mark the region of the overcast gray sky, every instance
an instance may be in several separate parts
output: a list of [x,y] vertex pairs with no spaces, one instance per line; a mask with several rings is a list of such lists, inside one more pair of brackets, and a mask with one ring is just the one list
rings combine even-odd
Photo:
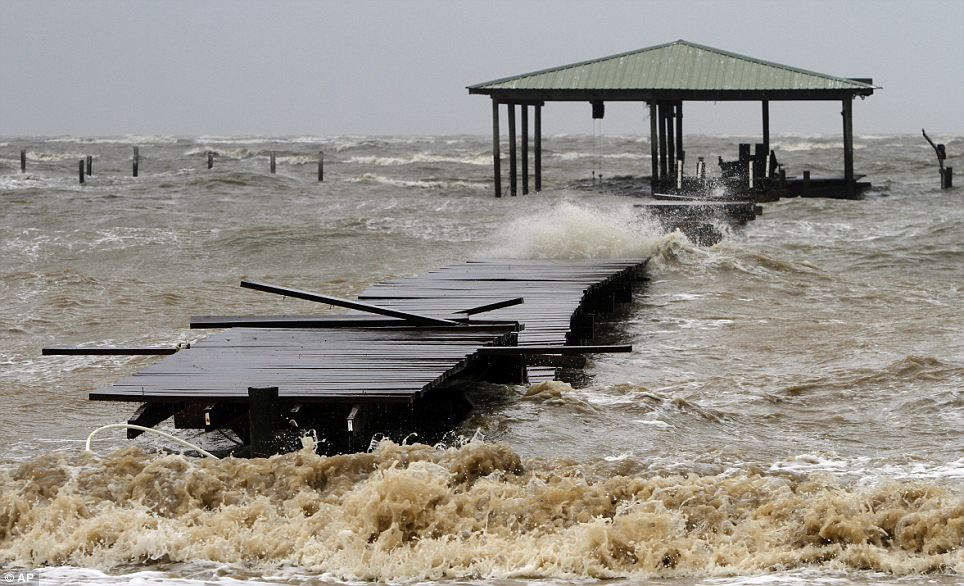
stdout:
[[[277,1],[1,0],[0,5],[0,135],[226,134],[311,135],[356,134],[482,134],[490,131],[490,106],[486,96],[469,96],[464,86],[500,77],[682,39],[785,64],[846,77],[871,77],[884,89],[854,107],[857,134],[902,133],[964,133],[964,0],[870,1],[525,1]],[[686,133],[739,133],[759,130],[759,104],[687,105]],[[831,133],[840,132],[839,103],[771,104],[772,132]],[[589,104],[551,104],[543,115],[546,133],[592,133]],[[649,131],[642,107],[636,103],[608,106],[603,132],[636,134]]]

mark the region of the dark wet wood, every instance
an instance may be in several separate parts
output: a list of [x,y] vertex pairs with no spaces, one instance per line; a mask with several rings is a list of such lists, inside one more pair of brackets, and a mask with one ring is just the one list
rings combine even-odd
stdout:
[[125,347],[107,348],[103,347],[99,348],[83,347],[48,347],[42,349],[42,355],[48,356],[55,355],[72,355],[76,356],[81,355],[99,356],[150,355],[173,355],[179,350],[174,347]]
[[[640,278],[647,259],[569,260],[563,261],[484,259],[444,267],[418,276],[395,279],[374,285],[353,301],[247,281],[246,287],[328,303],[334,299],[357,312],[312,316],[193,317],[191,327],[229,327],[195,342],[191,347],[90,395],[96,400],[179,403],[248,402],[248,387],[278,387],[281,405],[329,403],[373,404],[412,403],[431,390],[467,372],[484,371],[489,361],[527,354],[543,357],[535,362],[552,364],[545,356],[614,350],[610,347],[573,348],[591,340],[594,314],[612,310],[616,298],[624,300],[633,280]],[[529,381],[548,380],[556,374],[552,366],[531,366],[527,369]],[[454,315],[485,311],[485,320],[450,320]],[[482,356],[488,346],[503,348]],[[366,313],[376,308],[380,314]]]

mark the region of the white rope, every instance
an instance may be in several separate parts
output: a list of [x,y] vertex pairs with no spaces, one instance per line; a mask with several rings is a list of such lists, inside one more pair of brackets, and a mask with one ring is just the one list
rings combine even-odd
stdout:
[[206,457],[218,460],[218,457],[186,441],[165,432],[151,428],[132,424],[109,424],[98,428],[91,432],[86,441],[85,447],[85,451],[92,452],[91,447],[91,442],[95,435],[103,431],[111,429],[133,429],[145,432],[153,433],[200,453]]

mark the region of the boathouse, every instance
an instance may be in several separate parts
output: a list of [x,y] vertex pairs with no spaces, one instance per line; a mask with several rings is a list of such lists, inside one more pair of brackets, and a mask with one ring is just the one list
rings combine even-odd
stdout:
[[540,192],[542,184],[542,148],[541,117],[543,104],[550,101],[589,101],[594,118],[603,118],[605,101],[646,102],[649,110],[652,167],[650,180],[654,192],[675,177],[675,162],[684,159],[683,132],[683,102],[688,101],[759,101],[761,105],[763,153],[770,153],[769,126],[769,101],[834,100],[842,103],[843,137],[843,184],[847,195],[853,196],[856,184],[853,161],[853,99],[872,95],[875,89],[870,78],[843,78],[761,60],[685,41],[678,41],[581,62],[549,68],[468,86],[469,94],[489,95],[492,101],[494,186],[496,198],[502,196],[499,105],[505,105],[508,117],[510,178],[509,189],[512,196],[517,194],[516,110],[521,112],[522,191],[527,194],[529,183],[529,108],[533,109],[533,154],[535,190]]

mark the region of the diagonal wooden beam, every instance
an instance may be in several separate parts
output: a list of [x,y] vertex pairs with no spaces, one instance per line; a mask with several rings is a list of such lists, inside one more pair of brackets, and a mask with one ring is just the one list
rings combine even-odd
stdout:
[[356,301],[301,290],[282,287],[274,285],[250,281],[242,281],[240,286],[244,288],[317,302],[343,307],[369,313],[398,318],[417,324],[450,325],[459,325],[458,322],[391,309]]
[[454,313],[459,314],[473,315],[524,303],[524,298],[521,297],[514,298],[505,300],[454,312]]

